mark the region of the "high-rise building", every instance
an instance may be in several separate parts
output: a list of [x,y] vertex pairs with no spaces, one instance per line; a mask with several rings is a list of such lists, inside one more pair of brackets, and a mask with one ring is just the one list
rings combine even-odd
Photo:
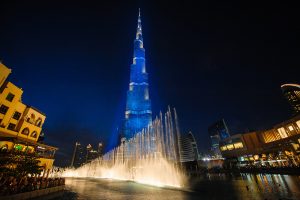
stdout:
[[283,94],[288,101],[290,105],[291,105],[295,115],[300,113],[300,85],[298,84],[285,84],[281,86],[281,91],[282,89]]
[[71,163],[71,167],[75,167],[75,168],[79,167],[84,164],[86,160],[86,156],[83,146],[82,147],[81,143],[77,142],[76,141],[74,149]]
[[27,105],[23,103],[22,98],[23,90],[7,80],[8,77],[12,70],[8,68],[0,62],[0,151],[15,151],[19,152],[28,153],[31,155],[38,155],[40,164],[44,169],[49,171],[52,167],[54,160],[54,155],[57,148],[47,145],[41,143],[42,139],[44,135],[42,131],[42,127],[46,119],[46,115],[42,112],[36,108]]
[[94,150],[91,144],[88,144],[86,148],[86,163],[90,162],[95,159],[99,157],[98,152],[99,151]]
[[179,142],[180,140],[180,162],[186,162],[197,161],[198,159],[198,150],[196,141],[192,133],[193,132],[190,132],[186,135],[181,136]]
[[230,135],[224,119],[222,119],[216,122],[208,128],[209,135],[211,140],[211,149],[214,153],[216,156],[221,155],[220,148],[219,150],[219,145],[220,141],[221,141],[229,137],[230,137]]
[[98,153],[99,158],[100,157],[103,156],[103,149],[104,147],[102,142],[99,142],[97,151]]
[[145,50],[143,45],[142,28],[140,11],[139,11],[137,28],[136,35],[134,42],[133,62],[130,68],[130,78],[129,89],[127,93],[127,98],[125,115],[124,134],[123,136],[127,139],[131,138],[136,133],[149,126],[152,122],[152,117],[151,102],[149,92],[148,75],[146,71]]

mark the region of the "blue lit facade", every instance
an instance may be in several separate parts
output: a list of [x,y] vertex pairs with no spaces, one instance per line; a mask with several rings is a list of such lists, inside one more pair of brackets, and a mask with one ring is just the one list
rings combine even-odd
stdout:
[[230,137],[230,134],[224,119],[222,119],[216,122],[208,128],[209,135],[211,140],[211,148],[215,155],[221,155],[221,153],[219,147],[219,143],[224,140]]
[[152,122],[152,118],[151,101],[149,96],[149,92],[148,75],[146,71],[145,58],[145,50],[143,46],[142,30],[140,13],[139,12],[138,20],[138,24],[137,28],[136,37],[134,41],[134,45],[133,62],[130,68],[130,78],[129,89],[127,92],[127,98],[125,116],[124,133],[124,137],[127,139],[131,138],[135,133],[139,132],[143,129],[148,127]]

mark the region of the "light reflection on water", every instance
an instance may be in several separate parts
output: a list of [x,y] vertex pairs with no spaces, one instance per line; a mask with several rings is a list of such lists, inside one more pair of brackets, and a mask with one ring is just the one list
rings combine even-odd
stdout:
[[220,175],[214,174],[190,179],[190,187],[183,190],[179,190],[167,188],[162,188],[144,185],[132,182],[106,179],[94,179],[66,178],[66,187],[70,192],[65,194],[64,197],[58,199],[125,199],[136,200],[173,199],[171,200],[184,199],[188,200],[191,199],[300,199],[300,176],[281,175],[259,174],[255,175],[251,174],[242,174],[238,176],[224,175]]

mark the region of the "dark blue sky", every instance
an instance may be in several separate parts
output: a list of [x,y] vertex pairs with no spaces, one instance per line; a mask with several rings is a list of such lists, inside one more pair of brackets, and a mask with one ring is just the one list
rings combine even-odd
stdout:
[[108,1],[103,2],[81,1],[17,1],[5,0],[0,2],[0,58],[4,64],[13,70],[9,80],[24,89],[23,102],[36,107],[46,113],[47,117],[44,127],[47,142],[60,148],[57,159],[58,163],[68,162],[75,140],[95,144],[99,141],[104,141],[108,147],[116,138],[115,130],[124,116],[126,91],[128,87],[130,65],[132,60],[133,46],[137,21],[138,7],[141,7],[144,43],[146,51],[147,67],[150,79],[150,94],[154,113],[166,110],[168,105],[177,108],[182,132],[191,130],[197,138],[200,150],[206,150],[209,146],[207,127],[220,118],[225,118],[232,133],[239,133],[249,129],[255,130],[267,128],[290,117],[291,113],[289,106],[281,94],[280,85],[289,82],[299,83],[299,7],[275,2],[268,4],[250,2],[246,6],[236,2],[212,1],[199,3],[188,1],[177,3],[173,1],[168,2],[140,1]]

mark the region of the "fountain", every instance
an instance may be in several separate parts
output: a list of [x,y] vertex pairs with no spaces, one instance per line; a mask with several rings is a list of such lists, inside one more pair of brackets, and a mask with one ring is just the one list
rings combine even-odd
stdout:
[[176,110],[174,108],[174,119],[171,112],[170,107],[163,117],[162,113],[144,130],[134,135],[134,137],[128,140],[122,140],[121,145],[108,152],[102,157],[100,157],[76,169],[68,168],[63,173],[63,177],[82,177],[105,178],[122,180],[126,180],[163,187],[183,187],[184,176],[181,170],[180,164],[180,147],[178,138],[180,137],[179,126],[178,126]]

